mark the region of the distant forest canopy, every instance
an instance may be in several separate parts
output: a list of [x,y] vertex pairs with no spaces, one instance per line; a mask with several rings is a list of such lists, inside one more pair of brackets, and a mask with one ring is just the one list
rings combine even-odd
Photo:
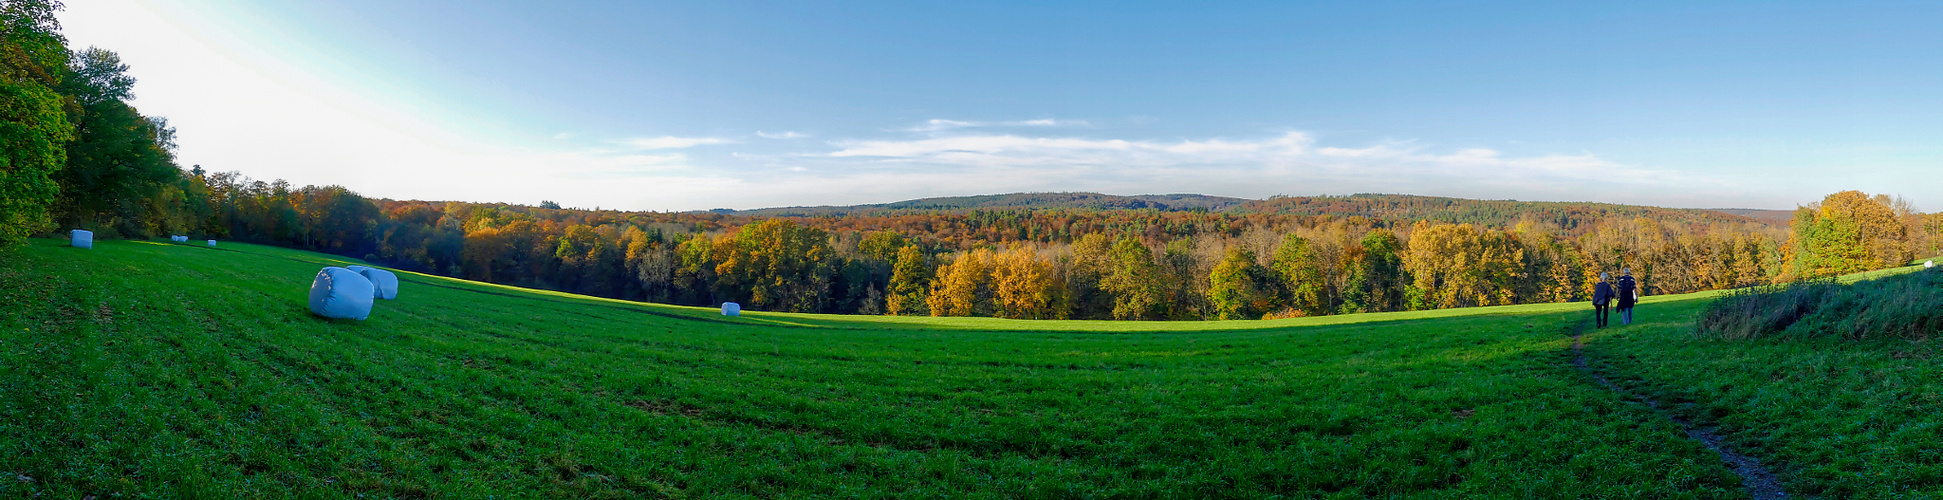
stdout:
[[1278,196],[1260,200],[1190,194],[1120,196],[1094,193],[1018,193],[1010,194],[929,198],[870,205],[767,208],[743,211],[723,209],[709,211],[727,215],[789,217],[838,217],[862,215],[882,216],[1024,209],[1141,209],[1252,214],[1279,214],[1312,216],[1355,217],[1392,222],[1429,221],[1509,226],[1522,222],[1546,222],[1570,229],[1616,217],[1644,217],[1685,224],[1722,222],[1740,223],[1759,215],[1761,221],[1786,225],[1788,211],[1737,209],[1674,209],[1644,206],[1578,202],[1529,202],[1510,200],[1483,200],[1395,194],[1359,194],[1343,196]]
[[843,206],[789,207],[743,210],[716,209],[711,212],[729,215],[814,217],[818,216],[889,215],[912,213],[1002,209],[1150,209],[1166,211],[1221,211],[1252,201],[1247,199],[1193,194],[1177,194],[1124,196],[1077,192],[1060,193],[1023,193],[927,198],[880,204]]
[[1289,197],[1251,200],[1195,195],[1112,196],[1087,193],[1041,193],[929,199],[868,206],[673,213],[562,209],[550,201],[539,206],[370,199],[339,186],[293,186],[175,164],[172,127],[129,106],[134,82],[113,52],[95,48],[72,52],[60,37],[50,1],[0,0],[0,198],[0,247],[20,245],[26,236],[87,228],[102,238],[147,238],[173,234],[247,241],[347,255],[406,270],[616,298],[697,305],[736,301],[751,309],[834,313],[1096,319],[1236,319],[1584,300],[1600,274],[1630,267],[1648,294],[1677,293],[1821,277],[1898,265],[1918,254],[1935,255],[1943,238],[1943,215],[1917,213],[1901,200],[1846,190],[1795,210],[1785,227],[1717,211],[1584,203],[1495,201],[1396,195]]

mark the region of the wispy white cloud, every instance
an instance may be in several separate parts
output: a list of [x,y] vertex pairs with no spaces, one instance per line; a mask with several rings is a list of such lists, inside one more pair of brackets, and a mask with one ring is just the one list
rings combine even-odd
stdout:
[[916,132],[933,132],[972,127],[980,126],[978,123],[972,122],[942,119],[931,119],[919,125],[903,129],[903,131]]
[[869,157],[913,161],[934,161],[984,166],[1024,161],[1064,158],[1090,162],[1124,162],[1138,159],[1140,163],[1203,162],[1241,154],[1254,154],[1272,156],[1304,153],[1313,141],[1305,133],[1291,132],[1281,136],[1257,141],[1235,141],[1219,140],[1166,142],[1105,139],[1029,137],[1014,135],[968,135],[910,140],[875,140],[832,143],[841,149],[828,154],[833,157]]
[[842,177],[851,186],[845,194],[871,191],[870,186],[943,189],[949,193],[1086,190],[1122,193],[1195,192],[1251,197],[1285,194],[1388,192],[1536,200],[1588,200],[1682,205],[1705,204],[1706,186],[1727,185],[1719,179],[1617,163],[1587,153],[1513,156],[1486,147],[1440,151],[1407,142],[1377,144],[1363,147],[1323,146],[1304,132],[1287,132],[1250,139],[1219,138],[1174,140],[1145,140],[993,134],[969,134],[906,139],[881,139],[831,142],[835,150],[819,156],[831,165],[817,170],[829,178]]
[[1046,119],[1024,120],[1016,121],[1000,122],[1001,125],[1010,126],[1035,127],[1081,126],[1090,126],[1089,122],[1085,120],[1071,120],[1051,119]]
[[639,149],[673,149],[686,148],[701,145],[724,144],[734,142],[727,139],[704,137],[686,137],[664,136],[649,138],[635,138],[622,141],[622,143]]
[[1057,119],[1047,118],[1043,119],[1000,121],[966,121],[943,119],[931,119],[919,125],[898,130],[908,132],[940,132],[960,129],[977,128],[1010,127],[1060,127],[1091,126],[1087,120]]
[[756,135],[760,137],[771,139],[791,139],[806,138],[810,135],[791,131],[787,131],[772,133],[771,132],[757,131]]

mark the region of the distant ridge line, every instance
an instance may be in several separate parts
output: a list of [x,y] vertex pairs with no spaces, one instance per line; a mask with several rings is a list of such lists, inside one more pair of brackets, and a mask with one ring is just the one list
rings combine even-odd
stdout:
[[1610,217],[1643,217],[1690,223],[1755,223],[1785,226],[1792,216],[1792,211],[1755,209],[1704,209],[1672,208],[1592,202],[1540,202],[1509,200],[1488,200],[1397,194],[1360,193],[1349,195],[1279,196],[1256,200],[1186,193],[1134,195],[1115,195],[1087,192],[1025,192],[1019,193],[923,198],[876,204],[779,207],[747,210],[716,209],[705,212],[746,217],[839,217],[869,215],[900,215],[920,213],[1021,210],[1150,210],[1166,212],[1206,211],[1239,214],[1271,214],[1354,217],[1391,221],[1481,222],[1496,226],[1521,220],[1548,221],[1571,227],[1582,221]]

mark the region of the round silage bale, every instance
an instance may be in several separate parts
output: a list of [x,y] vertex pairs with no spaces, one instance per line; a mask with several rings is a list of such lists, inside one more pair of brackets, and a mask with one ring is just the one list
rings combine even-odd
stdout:
[[347,266],[347,268],[359,273],[372,283],[374,290],[374,297],[379,299],[392,300],[396,299],[399,280],[394,273],[387,270],[363,266]]
[[721,307],[721,313],[725,316],[739,316],[741,309],[738,303],[732,302],[724,302]]
[[367,318],[373,306],[374,296],[372,283],[360,274],[341,267],[324,267],[315,277],[309,295],[309,305],[312,312],[320,316],[329,318],[363,320]]
[[92,232],[85,230],[72,230],[70,234],[71,241],[70,242],[71,246],[79,248],[92,249]]

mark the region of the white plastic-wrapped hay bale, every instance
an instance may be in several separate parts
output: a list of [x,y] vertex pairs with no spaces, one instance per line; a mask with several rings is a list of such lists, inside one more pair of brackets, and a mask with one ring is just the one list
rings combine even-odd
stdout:
[[342,267],[324,267],[315,277],[309,295],[309,305],[312,312],[320,316],[331,318],[362,320],[367,318],[373,306],[374,294],[371,282],[358,273]]
[[1931,268],[1935,267],[1933,260],[1927,260],[1924,264],[1925,268]]
[[347,268],[357,272],[372,283],[374,290],[374,298],[389,300],[393,300],[397,297],[398,280],[395,274],[387,270],[363,266],[347,266]]
[[92,249],[92,232],[85,230],[72,230],[70,234],[70,244],[74,247],[88,249]]
[[741,309],[738,303],[732,302],[724,302],[721,307],[721,313],[725,316],[739,316]]
[[213,247],[217,246],[217,240],[211,239],[207,241],[207,245],[211,247]]

